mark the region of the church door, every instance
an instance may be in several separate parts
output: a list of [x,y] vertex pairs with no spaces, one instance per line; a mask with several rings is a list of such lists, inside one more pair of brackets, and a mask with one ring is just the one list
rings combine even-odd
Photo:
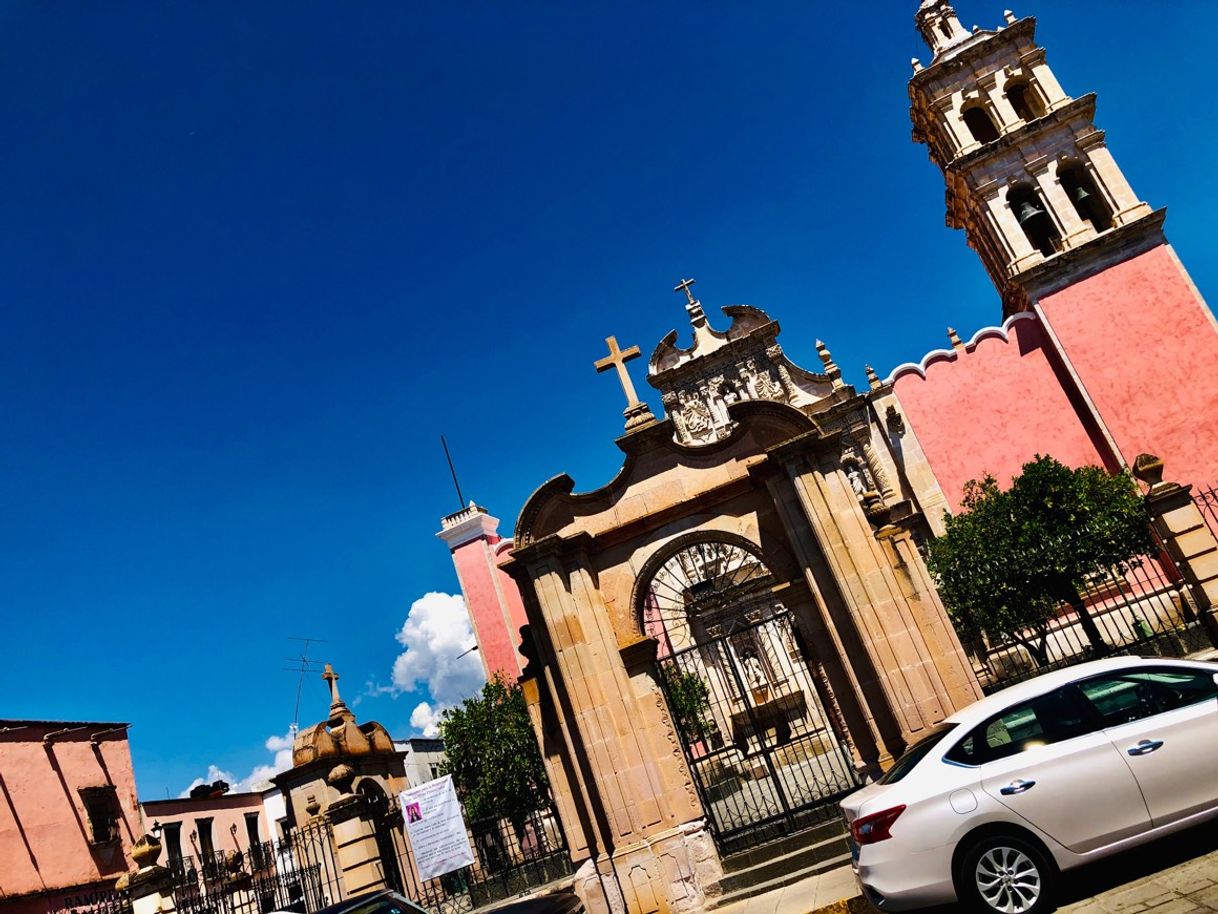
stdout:
[[643,572],[639,607],[645,632],[658,641],[659,678],[720,849],[727,854],[836,816],[834,801],[859,785],[841,727],[825,707],[832,702],[822,673],[809,667],[792,614],[774,595],[775,581],[754,545],[732,535],[696,535],[678,541],[648,563]]

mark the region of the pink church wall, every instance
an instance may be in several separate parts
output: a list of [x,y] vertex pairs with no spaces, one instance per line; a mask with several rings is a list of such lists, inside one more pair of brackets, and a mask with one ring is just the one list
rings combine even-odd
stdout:
[[[95,903],[94,892],[112,887],[114,880],[131,867],[131,846],[143,832],[125,724],[0,721],[0,911],[45,914],[72,908],[85,909]],[[117,840],[93,845],[89,820],[80,788],[112,788],[117,807]],[[69,729],[45,743],[44,736]]]
[[[504,558],[511,544],[496,536],[477,538],[458,547],[453,551],[453,559],[473,625],[483,661],[489,676],[499,671],[511,682],[520,676],[524,660],[518,652],[519,629],[526,621],[523,605],[515,584],[497,565],[497,560]],[[504,556],[498,556],[496,551],[502,551]]]
[[1127,464],[1144,452],[1155,453],[1165,460],[1168,477],[1179,482],[1210,483],[1218,480],[1218,342],[1218,326],[1172,250],[1164,244],[1043,299],[1040,307]]
[[1037,453],[1048,454],[1069,465],[1104,464],[1101,453],[1063,387],[1065,379],[1048,348],[1044,331],[1034,315],[1014,316],[1001,327],[981,330],[963,350],[933,352],[919,365],[904,365],[893,371],[894,392],[953,511],[958,509],[965,483],[992,472],[1003,486]]

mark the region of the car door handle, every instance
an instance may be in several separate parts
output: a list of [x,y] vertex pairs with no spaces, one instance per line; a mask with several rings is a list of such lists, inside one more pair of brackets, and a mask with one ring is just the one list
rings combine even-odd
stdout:
[[1000,788],[1000,794],[1007,796],[1020,794],[1032,788],[1036,784],[1036,780],[1027,780],[1017,779],[1007,786]]
[[1155,751],[1164,745],[1163,740],[1141,740],[1134,746],[1128,748],[1127,753],[1132,756],[1139,756],[1148,754]]

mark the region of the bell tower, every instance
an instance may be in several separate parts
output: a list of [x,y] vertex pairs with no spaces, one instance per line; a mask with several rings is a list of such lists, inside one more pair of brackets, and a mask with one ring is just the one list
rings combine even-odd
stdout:
[[1163,210],[1156,212],[1137,197],[1107,148],[1105,133],[1094,125],[1096,94],[1071,97],[1060,86],[1035,39],[1035,18],[1017,19],[1008,9],[1003,25],[994,30],[964,29],[948,0],[924,0],[914,19],[933,56],[925,67],[915,58],[909,89],[914,140],[927,145],[931,159],[942,169],[946,183],[947,225],[965,230],[969,245],[977,251],[1003,299],[1006,314],[1028,309],[1031,302],[1087,274],[1162,241]]
[[991,471],[1010,477],[1036,452],[1059,454],[1070,462],[1129,467],[1142,452],[1167,458],[1183,479],[1203,484],[1218,480],[1218,383],[1211,368],[1218,363],[1218,323],[1164,233],[1165,209],[1153,209],[1136,195],[1109,150],[1105,133],[1095,125],[1096,94],[1071,95],[1060,85],[1035,39],[1036,20],[1006,12],[996,29],[964,28],[949,0],[921,0],[914,20],[932,55],[925,65],[915,58],[908,88],[914,141],[924,144],[946,181],[946,224],[963,230],[1002,297],[1004,324],[979,330],[967,344],[952,334],[952,349],[933,352],[919,365],[908,363],[893,373],[894,393],[949,498],[957,498],[965,481]]

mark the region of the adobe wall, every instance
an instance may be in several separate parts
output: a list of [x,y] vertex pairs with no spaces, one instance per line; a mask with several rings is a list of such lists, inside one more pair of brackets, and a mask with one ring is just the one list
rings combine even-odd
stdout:
[[1096,430],[1089,432],[1081,416],[1081,404],[1071,402],[1069,379],[1051,351],[1043,328],[1032,313],[1019,313],[999,327],[982,329],[966,344],[928,354],[920,364],[903,364],[892,373],[891,382],[906,421],[910,424],[952,510],[958,510],[965,483],[991,472],[1004,487],[1035,454],[1048,454],[1069,465],[1105,465],[1104,446]]
[[[129,868],[131,846],[143,832],[130,753],[124,725],[123,732],[102,732],[116,728],[114,724],[25,723],[20,721],[3,721],[12,731],[0,734],[0,778],[5,802],[0,802],[0,895],[7,896],[86,885],[116,878]],[[89,823],[80,788],[113,786],[119,805],[118,839],[103,845],[90,844]],[[44,744],[43,737],[67,727],[74,728]],[[50,910],[44,898],[41,910]]]
[[1202,484],[1218,480],[1218,391],[1218,324],[1170,246],[1163,244],[1043,298],[1039,306],[1127,465],[1141,453],[1158,454],[1170,468],[1174,479]]

